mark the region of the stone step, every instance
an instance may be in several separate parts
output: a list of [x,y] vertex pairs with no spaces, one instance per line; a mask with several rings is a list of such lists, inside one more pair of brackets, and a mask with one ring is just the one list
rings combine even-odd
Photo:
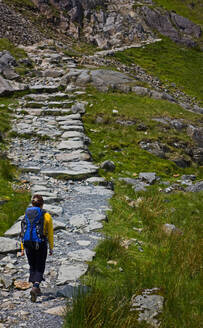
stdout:
[[39,93],[53,93],[58,91],[61,87],[59,84],[55,85],[46,85],[40,84],[42,85],[30,85],[29,87],[30,91],[34,93],[34,92]]
[[[80,161],[82,162],[73,162],[69,163],[68,168],[61,168],[45,169],[41,170],[41,174],[43,174],[47,176],[56,177],[61,177],[75,179],[79,179],[87,177],[97,173],[99,168],[89,162],[83,161],[85,162]],[[85,163],[86,164],[81,164],[81,163]]]
[[45,101],[41,102],[37,101],[30,101],[25,103],[23,107],[34,108],[66,108],[70,108],[72,106],[73,102],[74,101],[70,100],[68,101]]
[[[70,94],[60,92],[56,92],[56,93],[49,94],[43,93],[45,94],[29,94],[25,96],[24,95],[24,99],[32,101],[50,101],[65,100],[69,98]],[[71,95],[72,97],[75,95]]]
[[56,159],[60,162],[65,163],[65,162],[82,161],[89,161],[91,158],[90,154],[86,152],[84,152],[80,150],[77,150],[70,153],[62,152],[60,154],[56,155]]

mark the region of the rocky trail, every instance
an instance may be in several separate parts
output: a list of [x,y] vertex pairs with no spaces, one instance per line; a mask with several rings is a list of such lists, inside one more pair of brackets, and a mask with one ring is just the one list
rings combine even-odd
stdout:
[[[61,327],[63,323],[63,315],[68,299],[71,303],[71,298],[81,287],[80,277],[88,271],[88,263],[95,255],[95,247],[103,237],[99,230],[103,226],[102,222],[107,220],[106,213],[109,208],[108,201],[113,195],[112,184],[108,184],[104,179],[98,176],[98,167],[92,163],[91,155],[88,149],[88,145],[91,141],[85,133],[82,119],[88,102],[79,100],[79,95],[86,95],[86,86],[91,82],[98,90],[107,91],[110,87],[125,92],[132,91],[139,95],[145,95],[157,99],[165,99],[171,102],[177,102],[184,108],[198,113],[202,113],[202,108],[196,107],[186,99],[184,95],[171,95],[159,87],[159,80],[154,80],[139,68],[138,76],[141,81],[151,81],[150,85],[152,89],[141,87],[136,84],[136,79],[128,75],[115,71],[97,69],[103,62],[108,65],[108,59],[102,57],[112,53],[100,52],[92,56],[82,56],[84,69],[80,67],[81,59],[77,60],[67,55],[50,41],[30,46],[24,48],[35,67],[18,87],[22,89],[27,88],[30,92],[18,99],[18,104],[13,107],[12,138],[9,142],[8,157],[22,171],[21,180],[26,188],[30,189],[32,195],[36,193],[41,194],[45,201],[45,209],[52,215],[54,223],[54,255],[48,257],[45,275],[45,281],[41,284],[43,295],[34,303],[30,302],[30,286],[26,283],[29,275],[29,268],[26,258],[17,253],[20,249],[19,237],[21,216],[17,221],[0,239],[0,327],[35,327],[37,323],[42,328]],[[156,178],[153,173],[145,174],[143,183],[141,174],[138,179],[122,179],[134,186],[134,190],[144,190]],[[193,176],[185,176],[180,183],[186,185],[194,191],[202,189],[202,183],[192,184]],[[157,313],[159,306],[159,302],[163,303],[163,299],[156,295],[158,299],[150,301],[150,312]],[[176,184],[166,188],[165,192],[170,192],[178,188]],[[117,48],[112,51],[119,51],[125,48]],[[150,42],[136,45],[145,46]],[[152,38],[151,42],[158,42]],[[174,124],[181,123],[174,120]]]
[[[85,134],[82,120],[82,116],[85,112],[85,103],[77,101],[77,96],[85,91],[70,85],[61,93],[59,85],[59,78],[48,77],[34,78],[30,80],[30,93],[19,100],[18,106],[14,109],[13,132],[17,136],[12,139],[8,153],[9,158],[22,169],[21,179],[30,186],[32,194],[37,193],[43,196],[46,204],[44,207],[53,217],[55,233],[55,246],[53,256],[48,257],[45,275],[45,280],[42,284],[43,295],[37,299],[36,304],[30,304],[30,288],[25,290],[14,288],[13,283],[16,287],[20,281],[28,281],[28,265],[25,257],[16,256],[16,252],[19,248],[19,243],[17,239],[20,229],[20,219],[5,233],[5,237],[0,237],[0,251],[1,255],[0,274],[1,279],[0,290],[0,315],[1,327],[36,327],[61,327],[63,319],[61,315],[67,302],[66,297],[70,297],[77,292],[77,288],[80,284],[79,279],[88,269],[87,261],[91,261],[95,254],[93,250],[102,236],[96,231],[102,227],[102,221],[106,219],[106,212],[108,208],[108,200],[112,195],[112,190],[105,185],[105,181],[97,176],[98,168],[92,164],[87,145],[90,141]],[[55,63],[59,64],[56,51],[44,50],[42,59],[39,51],[35,54],[35,46],[33,52],[29,51],[29,56],[38,66],[41,72],[55,67]],[[60,58],[67,68],[75,66],[74,62],[65,57]],[[69,176],[68,180],[60,179],[64,176]]]

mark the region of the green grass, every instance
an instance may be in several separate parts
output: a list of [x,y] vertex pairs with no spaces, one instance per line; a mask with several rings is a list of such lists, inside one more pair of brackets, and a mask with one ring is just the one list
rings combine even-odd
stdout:
[[[16,178],[17,173],[16,169],[10,165],[6,159],[1,159],[0,162],[0,200],[5,201],[4,205],[0,205],[0,236],[14,223],[19,216],[23,214],[26,207],[30,200],[29,194],[26,190],[22,190],[18,192],[14,191],[12,185],[15,181],[15,176]],[[20,183],[18,183],[20,187]]]
[[[201,213],[203,212],[202,193],[188,193],[178,192],[167,194],[160,192],[164,185],[153,185],[145,192],[135,193],[131,187],[117,180],[120,176],[136,177],[139,172],[155,172],[165,181],[176,182],[175,174],[196,174],[199,180],[202,176],[201,168],[196,166],[185,169],[178,168],[173,162],[160,159],[140,149],[138,142],[144,138],[170,140],[175,137],[190,143],[185,131],[179,133],[172,128],[164,132],[161,126],[150,119],[154,117],[184,118],[186,122],[192,122],[198,126],[199,115],[184,110],[177,105],[161,100],[156,100],[131,94],[114,93],[110,92],[104,93],[89,88],[86,95],[80,98],[87,100],[90,104],[84,117],[86,131],[92,142],[89,148],[96,163],[100,163],[107,159],[114,160],[116,167],[116,171],[108,173],[100,170],[100,174],[115,182],[115,193],[110,202],[112,210],[108,212],[108,222],[104,223],[103,233],[106,238],[96,247],[96,257],[89,265],[88,274],[83,277],[82,282],[92,288],[89,292],[74,298],[73,307],[68,306],[64,327],[99,328],[117,328],[150,327],[146,322],[138,323],[136,313],[130,311],[132,295],[140,295],[144,289],[158,287],[158,293],[164,297],[164,312],[160,315],[161,323],[160,328],[200,328],[201,316],[200,306],[201,302],[200,287],[201,266],[202,260],[200,248],[201,240]],[[167,236],[162,229],[164,223],[171,223],[181,230],[182,234]],[[125,120],[133,120],[137,123],[132,126],[122,126],[116,123],[116,119]],[[137,131],[136,127],[139,123],[143,123],[148,127],[147,131]],[[118,109],[118,114],[113,114],[112,109]],[[102,118],[102,122],[96,123],[98,117]],[[143,230],[138,233],[138,228]]]
[[0,51],[6,50],[10,52],[12,56],[14,56],[16,60],[23,58],[27,56],[25,51],[24,50],[17,47],[12,44],[9,40],[5,38],[1,38],[0,41]]
[[203,101],[202,97],[203,91],[203,53],[196,49],[190,49],[176,44],[164,37],[163,40],[164,41],[149,45],[143,48],[134,48],[126,50],[125,51],[116,53],[115,56],[118,60],[127,65],[136,64],[140,65],[149,73],[156,76],[166,85],[171,88],[170,84],[173,82],[181,90],[192,97],[196,97],[198,101]]
[[[168,129],[167,133],[163,126],[156,122],[152,121],[152,118],[159,117],[184,118],[186,122],[190,122],[199,125],[199,115],[183,110],[180,106],[161,100],[155,100],[150,98],[138,96],[132,93],[128,94],[116,93],[100,93],[90,88],[91,96],[85,95],[85,99],[89,101],[90,105],[84,118],[86,132],[93,141],[89,148],[92,154],[95,162],[100,163],[108,159],[113,160],[116,164],[116,171],[112,174],[104,174],[110,177],[131,176],[135,173],[146,171],[156,171],[159,175],[166,176],[185,171],[177,167],[173,162],[162,159],[141,149],[138,143],[143,140],[158,140],[168,145],[170,149],[169,158],[173,159],[175,155],[179,156],[183,155],[183,151],[170,145],[174,139],[185,142],[191,147],[193,147],[191,139],[186,135],[186,131],[178,132],[174,129]],[[119,120],[134,120],[137,124],[130,126],[122,126],[115,121]],[[188,173],[193,172],[200,174],[200,169],[194,166],[187,169]],[[143,122],[147,127],[147,131],[138,131],[137,127]],[[98,117],[102,118],[103,124],[95,122]],[[113,115],[112,109],[117,109],[119,114]]]
[[0,107],[0,132],[3,137],[3,142],[0,141],[0,201],[6,201],[0,207],[0,236],[13,224],[20,215],[22,215],[26,207],[29,202],[30,197],[28,192],[22,189],[17,192],[12,188],[13,183],[17,184],[20,188],[20,183],[16,181],[18,174],[16,168],[11,165],[3,154],[6,144],[5,139],[8,135],[10,127],[10,121],[12,112],[8,109],[9,105],[15,104],[15,98],[0,98],[0,105],[3,105],[5,107]]
[[192,0],[194,1],[188,0],[154,0],[154,1],[157,5],[161,6],[165,9],[174,11],[178,14],[187,18],[194,22],[194,23],[202,25],[203,23],[203,4],[201,0]]

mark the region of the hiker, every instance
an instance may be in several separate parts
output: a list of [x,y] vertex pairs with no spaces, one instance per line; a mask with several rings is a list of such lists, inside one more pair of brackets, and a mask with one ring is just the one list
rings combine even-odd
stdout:
[[50,214],[46,212],[43,208],[44,201],[41,195],[35,194],[32,199],[32,207],[29,207],[26,209],[25,216],[21,223],[21,254],[23,257],[25,250],[30,268],[30,273],[29,282],[33,283],[32,289],[30,293],[32,302],[36,302],[37,296],[41,296],[40,284],[43,279],[44,281],[43,275],[44,273],[47,254],[48,243],[49,245],[49,254],[52,255],[53,253],[53,224],[52,219]]

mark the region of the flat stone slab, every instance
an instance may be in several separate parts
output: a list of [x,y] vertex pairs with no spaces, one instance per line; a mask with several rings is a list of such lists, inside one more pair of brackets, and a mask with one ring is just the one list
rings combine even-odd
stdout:
[[5,237],[10,237],[19,236],[19,235],[21,231],[21,221],[17,221],[11,228],[7,230],[4,234]]
[[76,160],[81,161],[86,161],[90,160],[91,157],[90,156],[87,152],[84,152],[80,150],[75,151],[70,153],[61,153],[57,155],[56,154],[56,158],[58,161],[65,162],[71,162]]
[[36,173],[40,172],[41,168],[40,170],[40,167],[30,166],[24,167],[26,166],[22,167],[21,165],[20,169],[24,172],[31,172]]
[[56,316],[56,315],[59,316],[64,316],[66,312],[66,306],[59,306],[51,308],[50,308],[47,310],[43,312],[45,313]]
[[88,227],[87,225],[84,229],[84,232],[88,232],[98,230],[103,228],[103,224],[101,222],[95,221],[90,221],[88,225]]
[[67,168],[57,169],[50,169],[42,170],[41,173],[46,175],[49,176],[57,177],[58,176],[67,176],[80,177],[85,175],[94,174],[98,171],[98,167],[97,167],[89,162],[72,162],[70,163],[69,163]]
[[53,226],[54,230],[62,230],[66,228],[66,224],[56,219],[54,219],[53,222]]
[[69,115],[65,115],[67,116],[63,115],[65,116],[56,117],[56,121],[60,121],[73,120],[79,120],[81,119],[81,115],[79,114],[71,114]]
[[83,249],[82,249],[74,251],[68,253],[68,256],[69,260],[82,261],[80,262],[87,261],[91,261],[95,255],[97,253],[93,251],[92,251],[87,248]]
[[81,246],[88,246],[92,243],[90,241],[86,240],[77,240],[77,244],[79,244]]
[[4,237],[0,237],[0,254],[7,253],[13,253],[18,251],[19,249],[20,251],[20,242],[16,240]]
[[84,134],[78,131],[67,131],[63,133],[61,137],[63,139],[73,138],[76,137],[80,138],[84,138]]
[[67,141],[62,141],[57,147],[57,149],[62,150],[70,150],[83,149],[84,147],[84,143],[81,141],[75,141],[69,140]]
[[63,211],[62,207],[49,205],[45,204],[47,205],[44,205],[44,209],[49,213],[52,215],[60,216],[61,215]]
[[[62,122],[63,125],[60,126],[60,130],[61,129],[65,131],[78,131],[83,132],[84,130],[82,123],[80,121],[79,125],[74,125],[77,123],[74,121],[69,121],[71,122],[67,121],[69,122]],[[68,124],[66,125],[63,124]]]
[[77,263],[73,264],[69,263],[63,263],[59,269],[57,284],[58,285],[63,285],[71,281],[75,281],[79,279],[83,274],[85,274],[88,268],[88,265],[83,263]]
[[71,217],[69,221],[70,225],[76,227],[76,228],[80,228],[86,226],[87,224],[87,219],[83,216],[85,215],[79,214],[81,215],[76,215]]

